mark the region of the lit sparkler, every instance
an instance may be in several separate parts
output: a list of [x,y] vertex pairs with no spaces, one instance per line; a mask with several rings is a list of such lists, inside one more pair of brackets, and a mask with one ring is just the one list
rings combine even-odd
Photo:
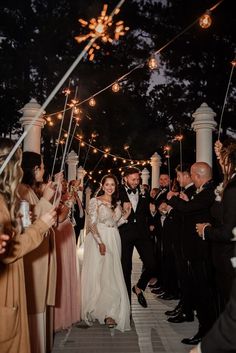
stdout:
[[[120,20],[119,22],[113,23],[112,16],[107,15],[108,4],[104,4],[103,9],[97,19],[93,17],[89,22],[82,19],[78,19],[82,27],[87,27],[91,30],[89,33],[80,35],[75,37],[75,40],[79,43],[83,42],[90,38],[92,39],[98,36],[105,43],[111,43],[114,41],[118,41],[121,35],[122,36],[126,34],[124,33],[130,29],[124,26],[124,22]],[[94,51],[100,49],[99,45],[94,42],[92,46],[88,52],[89,60],[92,61],[95,55]],[[117,8],[114,13],[114,16],[118,14],[121,9]]]

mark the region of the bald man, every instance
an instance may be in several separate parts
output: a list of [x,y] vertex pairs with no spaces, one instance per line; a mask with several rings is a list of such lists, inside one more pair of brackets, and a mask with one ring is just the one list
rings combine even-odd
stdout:
[[183,338],[182,343],[187,344],[198,344],[212,326],[216,318],[216,312],[214,302],[213,290],[211,286],[212,278],[212,266],[210,260],[210,254],[209,243],[198,238],[196,231],[196,224],[200,219],[205,221],[203,223],[211,222],[210,210],[215,198],[214,191],[214,187],[212,179],[212,169],[206,162],[196,162],[191,167],[190,174],[193,182],[197,190],[195,194],[189,199],[186,194],[182,192],[178,195],[170,191],[167,196],[168,200],[168,204],[181,213],[184,219],[181,230],[183,240],[184,274],[184,295],[192,299],[191,306],[196,309],[199,322],[199,330],[192,338]]

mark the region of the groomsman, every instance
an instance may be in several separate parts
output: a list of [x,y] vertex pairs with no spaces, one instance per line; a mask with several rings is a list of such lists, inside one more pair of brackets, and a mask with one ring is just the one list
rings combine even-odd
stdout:
[[183,251],[187,270],[186,275],[188,282],[189,298],[193,300],[192,304],[196,309],[199,322],[199,331],[192,337],[183,339],[181,343],[193,345],[199,343],[212,326],[216,318],[216,313],[212,285],[212,263],[209,261],[210,257],[209,244],[198,237],[195,227],[197,223],[211,222],[210,209],[215,199],[211,167],[206,163],[202,162],[198,162],[192,165],[190,173],[191,178],[197,189],[195,194],[190,200],[183,192],[178,198],[172,191],[167,196],[169,205],[184,215],[185,215],[185,224],[188,230],[183,245]]
[[129,296],[131,300],[131,282],[132,262],[132,258],[134,247],[137,249],[145,269],[142,273],[136,285],[133,286],[132,290],[136,295],[141,306],[147,307],[147,303],[143,294],[149,281],[155,273],[155,261],[152,241],[149,236],[149,227],[148,223],[149,217],[149,205],[150,199],[149,195],[140,191],[140,171],[136,168],[128,168],[123,175],[124,184],[120,187],[119,194],[122,207],[125,202],[130,202],[132,206],[131,214],[128,218],[128,222],[119,227],[121,239],[122,251],[121,261],[125,280]]

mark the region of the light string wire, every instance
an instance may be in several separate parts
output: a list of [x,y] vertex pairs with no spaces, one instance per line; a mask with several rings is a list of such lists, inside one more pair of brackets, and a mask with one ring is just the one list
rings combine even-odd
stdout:
[[218,132],[218,136],[217,140],[221,139],[220,138],[221,130],[223,119],[224,112],[226,104],[227,99],[230,86],[233,73],[235,65],[233,63],[232,66],[230,74],[228,83],[225,96],[223,105],[221,113],[219,125]]
[[[114,83],[122,81],[132,73],[138,69],[144,67],[147,60],[146,58],[145,62],[143,62],[139,64],[134,67],[129,71],[115,80],[111,83],[105,87],[93,94],[87,98],[86,98],[77,104],[76,106],[79,106],[85,103],[90,100],[90,99],[95,97],[108,89],[113,86]],[[154,55],[158,54],[165,49],[177,39],[190,29],[194,24],[198,22],[198,21],[202,15],[201,15],[179,33],[170,40],[164,45],[153,53],[156,54]],[[221,0],[211,7],[208,11],[212,11],[216,9],[224,0]],[[59,112],[50,113],[47,115],[51,116],[55,115],[61,112],[62,111],[57,111]],[[207,10],[202,13],[203,14],[205,14]],[[68,108],[67,110],[71,109],[72,108]]]
[[[30,124],[26,129],[17,142],[13,147],[8,156],[5,160],[0,169],[0,175],[1,175],[6,166],[9,162],[16,151],[34,124],[37,119],[42,115],[44,114],[44,111],[48,105],[62,86],[85,55],[94,43],[99,37],[101,35],[97,34],[94,38],[92,38],[75,60],[67,71],[52,91],[46,99],[45,101],[37,113],[32,120]],[[112,18],[117,10],[122,6],[125,1],[126,0],[121,0],[116,6],[112,12],[110,16]]]

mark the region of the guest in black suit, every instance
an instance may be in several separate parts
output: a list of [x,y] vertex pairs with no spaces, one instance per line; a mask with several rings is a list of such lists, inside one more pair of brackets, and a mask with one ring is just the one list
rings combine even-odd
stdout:
[[131,281],[132,261],[133,250],[135,246],[145,267],[137,284],[133,286],[132,291],[137,295],[139,303],[144,307],[147,307],[147,303],[143,293],[149,281],[155,273],[155,263],[153,245],[149,235],[149,227],[148,223],[149,215],[149,203],[150,199],[148,194],[141,193],[139,188],[140,178],[140,171],[136,168],[130,168],[125,171],[123,178],[124,178],[124,183],[120,188],[119,195],[122,207],[125,202],[130,202],[132,206],[132,210],[130,215],[128,218],[128,222],[120,226],[119,230],[121,238],[122,252],[121,261],[125,280],[129,296],[131,300]]
[[[187,321],[193,321],[194,319],[192,303],[189,293],[190,293],[188,277],[188,264],[187,260],[188,256],[188,250],[185,245],[189,238],[189,232],[191,232],[192,227],[188,230],[188,224],[187,220],[188,216],[180,212],[175,209],[175,230],[173,239],[174,243],[174,250],[176,266],[178,276],[178,280],[180,291],[180,301],[173,311],[166,311],[166,315],[171,316],[167,321],[174,323],[181,323]],[[176,167],[177,180],[180,186],[181,192],[184,193],[190,200],[196,192],[196,188],[192,181],[190,174],[190,169],[192,165],[185,163]],[[183,252],[187,250],[187,255]]]
[[207,163],[201,162],[197,162],[191,166],[191,177],[197,189],[196,193],[190,201],[185,194],[181,193],[180,198],[171,192],[167,195],[169,199],[168,203],[175,209],[185,215],[185,225],[188,230],[183,246],[184,255],[188,265],[188,278],[190,291],[189,296],[193,301],[192,305],[195,306],[199,323],[199,330],[195,336],[183,339],[181,343],[190,344],[197,344],[212,326],[216,318],[215,303],[213,299],[212,278],[212,265],[209,260],[210,258],[209,243],[201,241],[197,235],[195,227],[198,219],[204,220],[208,223],[211,219],[210,214],[210,208],[214,201],[214,186],[212,180],[212,172],[210,167]]
[[[223,220],[222,225],[217,227],[204,224],[197,224],[196,227],[198,234],[206,240],[217,241],[230,241],[234,249],[234,255],[231,260],[235,272],[236,264],[236,253],[235,249],[236,231],[236,162],[236,144],[234,143],[225,148],[223,148],[220,154],[220,161],[224,174],[223,192],[222,199]],[[232,283],[232,288],[230,298],[225,310],[220,316],[208,334],[203,339],[199,346],[191,350],[191,353],[196,353],[200,352],[205,353],[231,353],[236,352],[236,283],[236,279],[234,279]]]
[[236,353],[236,292],[236,278],[233,283],[230,299],[228,303],[224,312],[220,316],[212,328],[199,345],[191,350],[190,353]]

